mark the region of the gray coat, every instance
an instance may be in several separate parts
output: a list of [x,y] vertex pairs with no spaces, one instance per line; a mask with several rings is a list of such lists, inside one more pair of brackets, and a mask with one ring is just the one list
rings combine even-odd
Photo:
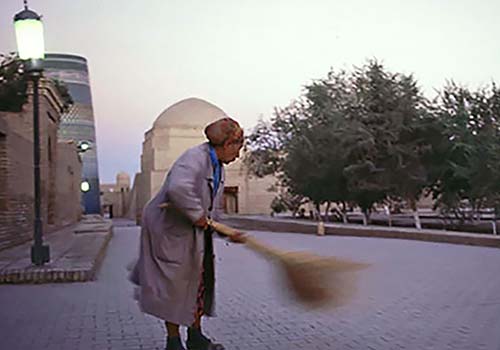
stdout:
[[[203,230],[193,226],[193,222],[205,215],[214,217],[220,206],[215,207],[216,202],[220,204],[224,186],[224,169],[222,173],[221,180],[216,196],[212,199],[213,171],[209,153],[209,144],[205,143],[192,148],[183,153],[173,165],[157,195],[148,202],[143,210],[139,258],[131,274],[131,281],[138,285],[136,296],[142,311],[173,323],[190,326],[194,321],[197,304],[197,294],[201,276],[204,247]],[[160,209],[159,205],[164,202],[170,202],[175,208]]]

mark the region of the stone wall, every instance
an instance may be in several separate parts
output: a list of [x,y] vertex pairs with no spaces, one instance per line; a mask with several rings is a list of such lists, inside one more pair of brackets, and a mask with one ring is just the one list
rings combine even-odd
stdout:
[[55,221],[58,226],[63,226],[68,225],[80,220],[83,210],[81,202],[80,181],[81,183],[82,162],[77,152],[77,148],[75,144],[69,144],[66,142],[58,142],[57,146],[58,150],[58,157],[56,177],[55,206]]
[[122,218],[127,217],[129,210],[131,193],[130,184],[130,178],[128,174],[124,172],[119,172],[116,177],[116,183],[110,184],[101,184],[100,187],[101,201],[102,211],[111,218]]

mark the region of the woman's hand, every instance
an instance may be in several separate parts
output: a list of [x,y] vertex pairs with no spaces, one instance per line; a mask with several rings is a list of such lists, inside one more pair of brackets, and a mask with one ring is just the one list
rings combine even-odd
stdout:
[[208,228],[208,221],[206,217],[204,216],[198,219],[198,220],[194,222],[194,226],[204,229],[204,230]]
[[247,238],[245,233],[237,231],[235,234],[229,236],[229,240],[234,243],[246,243],[246,238]]

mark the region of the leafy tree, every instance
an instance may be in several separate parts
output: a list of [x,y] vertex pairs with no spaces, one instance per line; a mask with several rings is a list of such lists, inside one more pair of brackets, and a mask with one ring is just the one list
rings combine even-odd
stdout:
[[387,73],[378,61],[370,61],[364,67],[356,69],[353,73],[330,71],[325,79],[320,79],[305,87],[304,95],[284,109],[277,109],[271,123],[257,129],[249,136],[250,153],[255,162],[251,168],[279,175],[281,183],[295,193],[308,197],[318,208],[321,203],[338,202],[346,209],[348,203],[355,203],[362,209],[367,223],[374,203],[383,201],[389,196],[401,196],[415,204],[427,182],[425,169],[421,161],[421,150],[425,150],[424,125],[415,126],[425,115],[425,101],[411,76]]
[[360,198],[356,200],[360,206],[366,210],[371,209],[371,203],[380,202],[387,198],[406,201],[415,214],[415,225],[420,229],[420,224],[416,204],[428,182],[428,175],[422,158],[429,146],[426,134],[429,127],[427,102],[420,91],[414,78],[410,75],[386,72],[381,64],[376,61],[370,61],[366,66],[355,71],[353,83],[359,103],[352,114],[355,122],[359,123],[358,130],[362,130],[366,134],[365,141],[359,144],[364,149],[359,158],[352,161],[348,171],[352,174],[348,177],[357,184],[352,189]]
[[[440,122],[439,127],[442,137],[436,144],[430,156],[432,163],[432,184],[431,189],[437,205],[444,211],[453,212],[460,220],[471,219],[484,207],[498,208],[500,192],[500,92],[494,83],[489,87],[473,92],[466,88],[450,82],[440,93],[434,104],[434,110],[435,118]],[[460,210],[464,203],[472,208],[472,216],[467,216]]]
[[[7,54],[9,55],[0,54],[0,111],[20,112],[22,111],[22,107],[27,101],[27,90],[28,84],[24,72],[24,66],[22,61],[18,59],[17,55],[13,53]],[[58,80],[51,79],[62,98],[64,110],[67,110],[73,103],[72,97],[64,83]]]
[[18,112],[22,111],[22,107],[26,101],[27,97],[26,93],[27,85],[23,72],[23,67],[22,62],[18,60],[14,54],[5,55],[0,53],[0,111]]

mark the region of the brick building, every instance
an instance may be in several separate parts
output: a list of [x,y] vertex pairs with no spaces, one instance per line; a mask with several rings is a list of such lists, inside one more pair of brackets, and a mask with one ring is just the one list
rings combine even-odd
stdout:
[[[33,122],[32,93],[28,90],[28,100],[20,113],[5,112],[0,111],[0,250],[17,245],[32,239],[33,235],[34,215],[33,142]],[[41,171],[41,210],[44,233],[49,233],[63,226],[76,222],[81,215],[80,192],[79,188],[82,164],[75,145],[67,142],[58,142],[58,129],[63,108],[63,101],[54,84],[44,78],[40,82],[40,137],[41,157],[40,161]]]

